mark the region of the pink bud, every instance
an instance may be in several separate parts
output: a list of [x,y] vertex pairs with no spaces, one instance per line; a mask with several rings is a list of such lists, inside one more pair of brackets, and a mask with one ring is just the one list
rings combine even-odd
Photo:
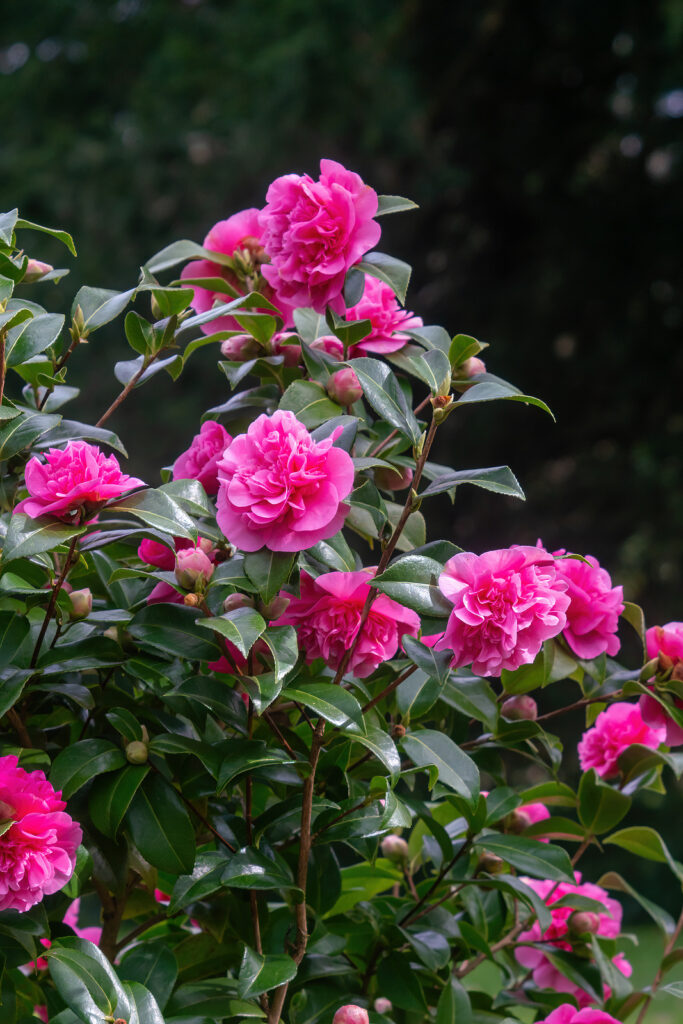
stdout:
[[333,1018],[333,1024],[369,1024],[369,1016],[366,1009],[354,1004],[348,1004],[339,1008],[336,1012]]
[[52,265],[35,259],[29,258],[26,268],[23,280],[26,283],[31,283],[39,280],[54,269]]
[[80,590],[72,590],[69,596],[72,607],[70,614],[71,619],[81,619],[85,618],[91,613],[93,600],[91,591],[88,587]]
[[390,1000],[385,997],[378,997],[374,1003],[374,1011],[382,1015],[386,1015],[392,1012],[393,1006]]
[[403,490],[411,484],[413,477],[413,472],[410,467],[392,468],[379,467],[374,470],[374,477],[376,485],[380,488],[386,490]]
[[192,547],[179,550],[176,555],[175,570],[176,578],[179,584],[189,590],[202,589],[212,576],[214,569],[212,562],[200,547]]
[[337,371],[331,375],[327,382],[327,391],[331,398],[344,406],[350,406],[362,397],[363,391],[354,370],[349,367],[345,367]]
[[252,598],[242,593],[234,593],[227,596],[223,603],[223,609],[225,613],[244,607],[254,607],[254,602]]
[[212,541],[207,538],[198,537],[197,545],[210,559],[215,549]]
[[344,347],[342,341],[334,335],[323,335],[312,341],[310,347],[322,351],[334,359],[341,361],[344,357]]
[[510,696],[501,706],[501,713],[503,717],[511,721],[517,721],[524,720],[533,721],[537,719],[538,710],[536,702],[532,697],[526,694]]
[[593,934],[597,934],[600,927],[600,919],[597,913],[586,911],[576,911],[571,914],[568,921],[569,929],[574,935]]
[[284,358],[284,365],[287,367],[296,367],[299,363],[301,359],[301,347],[298,336],[292,332],[278,332],[273,336],[272,343],[272,350],[274,355],[282,355]]
[[463,362],[458,369],[458,375],[464,377],[471,377],[486,372],[486,367],[484,361],[474,355]]
[[221,344],[221,352],[224,357],[231,361],[246,361],[257,357],[264,352],[259,344],[251,335],[245,334],[239,334],[225,340]]
[[381,841],[381,851],[383,856],[394,863],[405,863],[409,858],[409,850],[408,843],[400,837],[395,835],[388,835]]

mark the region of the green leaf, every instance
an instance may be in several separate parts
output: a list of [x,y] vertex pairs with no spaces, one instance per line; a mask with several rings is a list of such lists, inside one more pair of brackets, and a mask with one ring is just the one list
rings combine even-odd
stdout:
[[341,869],[342,887],[341,895],[332,908],[326,913],[325,917],[334,917],[340,914],[345,914],[359,902],[372,900],[373,897],[392,888],[395,884],[403,881],[402,872],[387,860],[379,857],[374,864],[364,863],[355,864]]
[[450,737],[442,733],[426,729],[408,733],[402,740],[403,750],[418,768],[434,766],[437,770],[439,780],[470,802],[477,802],[479,794],[479,772],[473,760],[458,747]]
[[419,442],[421,430],[396,377],[387,365],[375,359],[362,357],[350,360],[348,363],[355,371],[366,398],[376,413],[415,445]]
[[126,821],[135,845],[144,858],[153,866],[175,875],[192,873],[196,854],[194,830],[187,812],[172,786],[157,775],[150,775],[136,792],[126,816]]
[[378,209],[374,217],[412,210],[418,208],[418,204],[409,199],[400,196],[390,195],[378,195]]
[[138,612],[127,627],[130,633],[142,643],[153,647],[169,655],[177,656],[186,660],[217,660],[221,652],[219,645],[196,628],[198,610],[175,604],[159,604],[145,607]]
[[426,1015],[427,1006],[421,984],[416,973],[412,968],[409,957],[404,954],[393,952],[381,960],[377,970],[377,979],[379,990],[397,1006],[409,1012]]
[[253,608],[242,607],[213,618],[197,620],[197,625],[210,629],[223,636],[235,645],[242,655],[246,657],[256,641],[266,629],[266,623],[262,616]]
[[427,385],[433,395],[446,395],[450,392],[451,380],[451,367],[447,357],[440,349],[431,349],[425,352],[420,346],[407,345],[396,353],[392,353],[387,357],[391,363],[401,370],[417,377]]
[[224,787],[242,774],[276,765],[291,764],[295,762],[282,751],[274,748],[268,748],[263,741],[249,740],[231,740],[228,754],[221,763],[217,784],[217,792],[221,792]]
[[465,404],[471,404],[494,401],[499,399],[510,400],[536,406],[549,414],[554,421],[554,415],[547,405],[541,400],[531,396],[525,395],[511,385],[505,382],[484,381],[473,385],[463,394],[453,408],[458,408]]
[[444,567],[433,559],[423,556],[409,554],[396,560],[380,575],[375,577],[372,582],[374,587],[399,603],[420,613],[431,617],[445,617],[449,615],[453,606],[443,595],[438,586],[438,579]]
[[371,252],[366,254],[361,262],[356,265],[358,269],[384,282],[390,286],[401,303],[404,304],[412,269],[409,264],[396,258],[380,252]]
[[32,319],[9,331],[6,346],[6,368],[14,367],[43,352],[57,340],[64,324],[64,316],[60,314],[49,314],[45,313],[36,316]]
[[380,728],[366,727],[366,733],[356,732],[350,733],[354,741],[364,746],[384,765],[391,776],[396,776],[400,772],[401,766],[400,758],[394,742],[389,735]]
[[469,358],[478,354],[484,348],[477,340],[470,336],[462,334],[457,334],[450,342],[448,352],[450,364],[455,368],[459,366]]
[[126,760],[122,750],[106,739],[86,739],[71,745],[62,750],[54,761],[50,773],[50,780],[55,789],[62,791],[64,799],[69,799],[88,781],[99,774],[115,770],[126,765]]
[[404,634],[401,641],[406,655],[427,675],[433,677],[442,685],[449,676],[452,657],[452,651],[437,651],[421,642],[408,634]]
[[[417,511],[409,515],[397,542],[397,549],[401,552],[408,552],[425,545],[426,535],[426,525],[425,520],[421,512]],[[387,500],[386,505],[392,530],[395,530],[403,512],[403,506]]]
[[127,997],[107,959],[93,943],[78,938],[58,938],[44,954],[48,961],[51,976],[62,999],[86,1024],[102,1024],[103,1015],[128,1018],[130,1009]]
[[396,691],[396,704],[401,714],[404,725],[417,720],[429,711],[441,694],[442,686],[437,679],[426,675],[420,671],[413,674],[403,681]]
[[24,229],[34,230],[43,233],[47,234],[63,243],[73,256],[77,255],[73,240],[70,234],[63,230],[50,228],[27,220],[23,218],[17,218],[15,224],[15,230]]
[[167,495],[180,505],[190,515],[211,517],[215,516],[215,510],[200,481],[188,479],[177,479],[161,485],[157,490]]
[[127,1024],[164,1024],[164,1018],[157,1002],[152,993],[142,985],[134,981],[124,983],[123,988],[130,1005],[130,1014],[127,1020]]
[[288,955],[275,955],[263,956],[245,946],[238,977],[238,994],[241,999],[257,996],[274,989],[290,981],[297,975],[297,965]]
[[259,551],[246,554],[244,560],[244,569],[247,576],[257,589],[263,601],[267,604],[276,596],[288,581],[293,567],[295,555],[271,551],[265,547]]
[[95,781],[89,796],[89,810],[93,823],[99,831],[115,840],[122,821],[135,794],[149,772],[149,765],[136,765],[128,764],[120,772]]
[[624,606],[621,615],[634,629],[637,633],[645,651],[645,619],[643,609],[637,604],[630,602],[624,602]]
[[342,532],[327,540],[319,542],[307,550],[307,554],[321,563],[330,570],[346,572],[354,571],[356,567],[356,561],[353,553],[345,539]]
[[18,217],[18,209],[16,208],[10,211],[0,213],[0,242],[9,247],[13,247],[13,235]]
[[609,871],[600,878],[597,884],[605,888],[619,891],[628,894],[639,903],[666,936],[672,935],[675,929],[675,922],[669,913],[639,893],[616,872]]
[[620,830],[602,841],[606,844],[615,845],[642,858],[660,863],[666,863],[679,880],[683,881],[683,866],[674,859],[660,835],[653,828],[642,826],[635,826]]
[[[117,972],[122,981],[138,983],[152,994],[160,1008],[164,1007],[172,991],[178,976],[178,966],[175,956],[166,943],[162,941],[148,941],[135,946],[122,959]],[[140,1024],[148,1024],[148,1018],[143,1018]]]
[[472,1024],[472,1010],[468,993],[457,979],[451,977],[442,991],[436,1008],[436,1024]]
[[7,460],[29,446],[39,437],[58,425],[61,419],[60,415],[46,414],[36,411],[29,410],[12,419],[0,427],[0,460]]
[[19,700],[25,685],[31,673],[28,669],[24,671],[17,673],[9,678],[0,681],[0,717],[4,716]]
[[[364,512],[371,520],[375,536],[380,536],[383,529],[388,520],[388,514],[385,503],[376,486],[370,480],[365,480],[361,485],[352,491],[347,500],[353,509],[358,509]],[[364,520],[356,520],[356,524],[362,528]]]
[[520,871],[533,877],[561,881],[574,881],[574,872],[568,855],[562,847],[541,843],[537,840],[514,835],[490,833],[477,839],[476,846],[495,854]]
[[303,686],[287,687],[282,694],[283,698],[294,701],[311,709],[317,714],[336,726],[342,726],[350,721],[356,724],[361,731],[365,731],[361,707],[356,698],[347,690],[329,683],[307,683]]
[[578,792],[578,816],[584,827],[594,834],[599,835],[614,827],[625,816],[631,805],[631,798],[601,781],[593,769],[582,775]]
[[169,914],[173,914],[192,903],[205,898],[221,888],[221,879],[226,867],[227,861],[224,855],[216,851],[207,851],[202,853],[198,853],[192,873],[187,875],[181,875],[174,884],[171,900],[168,908]]
[[158,489],[147,488],[133,493],[106,507],[108,512],[127,513],[136,517],[154,529],[169,535],[182,537],[197,542],[197,529],[193,521],[169,495]]
[[288,386],[279,404],[279,409],[293,411],[296,416],[307,428],[312,429],[332,418],[341,415],[341,406],[331,400],[322,385],[312,381],[296,380]]
[[484,469],[465,470],[450,472],[439,477],[420,493],[420,497],[426,497],[449,491],[464,483],[472,484],[494,492],[519,498],[525,501],[525,495],[519,483],[508,466],[498,466]]
[[0,615],[0,670],[7,668],[11,664],[29,632],[30,626],[28,619],[11,611],[1,610]]
[[149,259],[144,265],[144,269],[150,273],[156,275],[163,271],[171,268],[182,262],[195,259],[208,260],[215,263],[226,263],[224,254],[211,252],[191,240],[180,240],[167,246]]
[[276,681],[284,680],[294,668],[298,660],[299,655],[296,631],[291,625],[269,626],[262,635],[262,639],[269,647],[274,659],[274,670]]
[[231,888],[260,890],[285,889],[291,889],[296,888],[292,875],[285,861],[281,857],[276,861],[265,856],[253,847],[249,847],[241,850],[232,858],[224,869],[221,880],[224,885]]
[[58,447],[71,440],[83,439],[107,445],[127,457],[127,452],[118,435],[107,429],[92,426],[75,421],[63,419],[57,425],[41,436],[39,441],[34,447],[40,449],[54,446]]
[[154,353],[157,336],[152,324],[134,311],[130,311],[126,316],[124,323],[125,334],[130,345],[135,351],[142,355],[146,355]]
[[92,331],[115,319],[129,303],[134,294],[134,288],[120,293],[114,290],[82,286],[72,302],[72,317],[79,305],[81,308],[87,331]]

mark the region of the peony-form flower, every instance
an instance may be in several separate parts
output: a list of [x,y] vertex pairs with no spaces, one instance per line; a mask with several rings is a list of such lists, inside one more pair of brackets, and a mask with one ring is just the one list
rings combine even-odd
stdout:
[[217,467],[222,454],[233,438],[218,421],[208,420],[202,424],[199,434],[195,435],[188,449],[177,458],[173,466],[173,479],[193,479],[201,483],[208,495],[216,495],[218,488]]
[[566,1003],[553,1010],[550,1015],[538,1024],[620,1024],[615,1018],[602,1009],[591,1007],[579,1009],[572,1004]]
[[[269,301],[273,301],[272,289],[262,280],[262,264],[267,258],[263,249],[259,219],[259,210],[252,208],[238,212],[214,225],[204,239],[204,248],[233,258],[230,267],[205,259],[189,262],[183,269],[181,276],[182,280],[208,278],[224,278],[233,292],[207,289],[196,285],[188,285],[194,292],[191,304],[196,313],[206,313],[215,306],[230,302],[234,297],[234,291],[242,295],[255,290],[261,292]],[[226,330],[240,330],[240,326],[231,315],[223,315],[201,325],[201,331],[207,335]]]
[[45,461],[38,457],[31,458],[25,468],[25,481],[29,496],[15,506],[14,512],[22,512],[32,518],[48,514],[66,521],[90,518],[108,502],[135,488],[145,486],[143,481],[123,473],[115,456],[105,456],[97,446],[79,440],[69,442],[64,449],[50,449],[45,455]]
[[[672,669],[678,679],[683,677],[683,622],[671,622],[663,626],[652,627],[646,631],[646,647],[648,660],[659,658],[662,669],[666,671]],[[668,746],[680,746],[683,742],[683,727],[679,726],[666,712],[660,703],[653,697],[645,695],[640,698],[640,707],[644,722],[653,727],[664,727],[666,731],[666,742]],[[667,693],[667,700],[671,700],[676,708],[683,711],[683,701]]]
[[439,579],[439,587],[446,598],[454,605],[444,635],[434,643],[437,650],[453,650],[453,668],[471,665],[474,673],[483,676],[497,676],[503,669],[512,670],[534,661],[544,641],[559,634],[565,626],[569,598],[564,592],[567,585],[558,579],[553,558],[540,549],[527,546],[513,546],[508,549],[493,550],[480,555],[464,552],[449,559]]
[[[358,634],[362,610],[371,587],[371,574],[367,571],[325,573],[314,579],[303,570],[301,576],[300,597],[292,599],[284,613],[272,625],[293,625],[297,630],[299,645],[309,662],[322,657],[332,669],[337,669]],[[418,614],[382,594],[375,597],[347,669],[358,678],[364,678],[396,654],[401,636],[406,633],[416,637],[421,625]]]
[[321,160],[319,180],[315,181],[308,175],[289,174],[278,178],[269,186],[266,197],[267,202],[259,217],[263,244],[271,262],[262,267],[262,273],[275,292],[276,304],[283,308],[311,307],[318,312],[324,312],[327,305],[339,313],[344,313],[345,305],[342,294],[347,270],[361,260],[362,256],[376,244],[381,234],[380,227],[374,219],[378,208],[377,194],[357,175],[333,160]]
[[82,829],[65,811],[66,804],[46,779],[45,774],[38,770],[29,772],[20,767],[16,755],[0,756],[0,820],[14,822],[0,837],[0,911],[11,909],[26,911],[47,896],[59,891],[70,879],[75,867],[77,849],[82,839]]
[[258,550],[264,546],[273,551],[298,552],[339,532],[349,507],[342,503],[353,487],[354,470],[353,461],[346,451],[332,446],[342,429],[338,427],[331,436],[319,442],[314,441],[307,429],[292,412],[279,410],[271,416],[261,415],[249,427],[247,433],[232,439],[219,464],[218,525],[231,544],[247,552]]
[[[585,561],[573,558],[556,558],[558,577],[566,583],[570,602],[567,612],[567,622],[563,634],[572,650],[581,658],[592,659],[603,653],[614,656],[620,648],[620,641],[616,635],[620,615],[624,608],[622,586],[613,587],[610,576],[594,557],[589,555]],[[555,551],[555,555],[563,555],[564,551]]]
[[[559,950],[571,952],[574,938],[570,930],[569,920],[574,912],[570,906],[556,907],[557,902],[567,895],[576,894],[595,900],[605,908],[598,915],[597,935],[606,938],[616,938],[620,932],[622,915],[621,904],[609,896],[606,890],[590,882],[581,883],[581,874],[576,872],[576,883],[562,882],[558,884],[549,880],[539,880],[523,877],[521,881],[536,892],[546,904],[551,913],[551,926],[543,932],[537,920],[530,928],[519,935],[519,943],[551,943]],[[556,991],[571,994],[582,1007],[590,1004],[591,1000],[586,992],[563,975],[550,961],[543,951],[532,947],[520,945],[515,951],[515,957],[521,965],[531,970],[534,983],[538,988],[551,988]],[[627,976],[631,973],[631,966],[620,954],[611,961],[621,973]]]
[[363,294],[359,302],[346,311],[345,320],[369,320],[372,326],[371,333],[349,349],[351,357],[375,354],[385,354],[397,351],[410,341],[410,336],[401,332],[417,329],[423,326],[423,319],[401,307],[395,294],[389,285],[370,275],[366,275]]
[[638,744],[655,749],[666,740],[666,728],[662,726],[653,729],[644,721],[638,704],[631,704],[623,701],[612,704],[598,715],[593,726],[585,732],[578,746],[579,761],[583,772],[593,768],[601,778],[609,778],[619,775],[618,757],[633,744]]

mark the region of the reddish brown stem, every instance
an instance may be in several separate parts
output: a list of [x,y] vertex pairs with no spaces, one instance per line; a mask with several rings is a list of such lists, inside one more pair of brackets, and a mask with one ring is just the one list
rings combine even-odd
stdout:
[[43,621],[34,649],[30,663],[30,668],[34,668],[37,662],[45,635],[56,604],[59,593],[71,567],[78,539],[76,535],[72,540],[62,570],[53,587]]
[[96,427],[101,427],[118,408],[127,397],[136,385],[144,373],[157,358],[160,353],[159,351],[151,356],[148,360],[144,360],[142,365],[105,412],[96,423]]

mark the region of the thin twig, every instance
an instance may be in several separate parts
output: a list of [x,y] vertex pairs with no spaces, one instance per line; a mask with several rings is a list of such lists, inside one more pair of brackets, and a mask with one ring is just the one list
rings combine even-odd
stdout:
[[390,694],[406,679],[417,670],[417,665],[412,665],[406,671],[397,677],[394,681],[384,688],[381,692],[362,707],[363,714],[378,704],[383,699]]
[[145,360],[140,368],[125,386],[117,397],[96,423],[96,427],[101,427],[119,407],[136,385],[144,373],[157,358],[161,352],[156,352],[149,359]]
[[21,743],[22,747],[29,748],[33,745],[27,730],[21,717],[15,708],[10,708],[6,713],[8,719],[15,730]]
[[614,700],[619,700],[622,696],[622,691],[620,690],[609,694],[598,697],[583,698],[565,707],[551,711],[537,717],[535,721],[542,721],[589,705],[595,703],[607,703]]
[[72,538],[68,553],[65,560],[63,568],[53,587],[50,597],[48,605],[34,649],[30,663],[30,668],[34,668],[37,662],[45,635],[56,604],[59,593],[71,567],[73,557],[78,539],[78,535]]

